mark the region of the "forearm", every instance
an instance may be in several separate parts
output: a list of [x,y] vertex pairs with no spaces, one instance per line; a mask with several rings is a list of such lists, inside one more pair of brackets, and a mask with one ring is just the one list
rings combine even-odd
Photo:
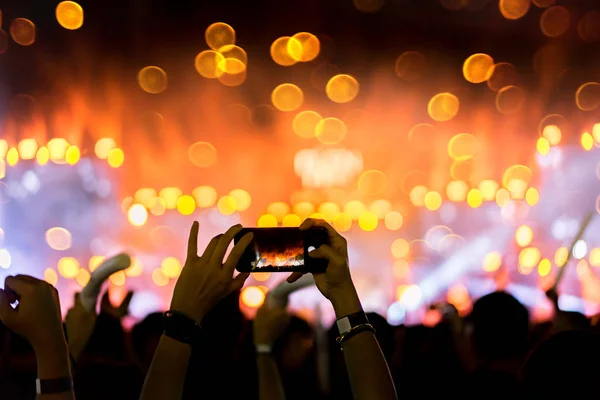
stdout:
[[146,377],[140,398],[142,400],[163,400],[180,399],[182,396],[185,380],[187,368],[191,354],[191,348],[189,345],[182,343],[163,335],[161,338],[150,367]]
[[259,400],[283,400],[286,398],[278,368],[275,361],[271,355],[263,354],[257,355],[257,360],[259,383]]
[[[42,380],[66,378],[72,379],[70,367],[70,363],[67,344],[63,336],[62,340],[58,340],[53,344],[45,345],[35,352],[37,360],[37,369],[38,379]],[[73,389],[61,393],[51,394],[37,394],[37,400],[71,400],[75,399]]]
[[[361,332],[346,340],[343,344],[343,353],[351,387],[355,400],[363,400],[370,399],[387,400],[397,399],[396,393],[392,378],[386,361],[375,337],[371,332]],[[363,310],[354,288],[342,296],[338,297],[332,297],[332,303],[338,319]]]

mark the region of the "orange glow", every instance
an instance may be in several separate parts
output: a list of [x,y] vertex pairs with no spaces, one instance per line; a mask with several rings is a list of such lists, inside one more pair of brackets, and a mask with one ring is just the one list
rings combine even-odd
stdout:
[[486,272],[493,272],[497,271],[500,267],[502,263],[502,259],[500,254],[497,252],[491,252],[486,255],[483,261],[483,270]]
[[496,96],[496,106],[497,110],[503,114],[512,114],[522,110],[526,100],[525,91],[519,87],[510,85],[512,86],[507,86],[499,90]]
[[518,74],[516,68],[512,64],[505,62],[499,62],[494,67],[492,76],[487,80],[487,84],[490,89],[496,92],[507,86],[516,85],[518,78]]
[[397,239],[392,243],[391,247],[391,251],[392,255],[396,258],[402,258],[406,257],[409,253],[410,249],[410,246],[408,242],[404,239],[400,238],[401,239]]
[[358,188],[361,193],[368,196],[375,196],[383,194],[386,191],[388,178],[384,173],[378,170],[369,170],[360,175],[358,182]]
[[427,209],[431,211],[435,211],[439,209],[441,207],[442,203],[442,199],[441,195],[437,192],[433,191],[430,191],[425,195],[424,200],[424,204]]
[[263,303],[265,299],[265,293],[259,288],[254,286],[250,286],[243,289],[240,297],[243,304],[247,306],[252,308],[256,308],[260,307]]

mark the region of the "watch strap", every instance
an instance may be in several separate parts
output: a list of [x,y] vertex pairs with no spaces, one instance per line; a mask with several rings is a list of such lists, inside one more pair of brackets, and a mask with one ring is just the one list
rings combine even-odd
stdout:
[[180,342],[191,345],[198,336],[201,329],[201,325],[185,314],[174,310],[168,310],[163,315],[164,334],[173,339]]
[[368,318],[364,312],[360,311],[338,319],[336,322],[339,334],[343,335],[350,331],[355,327],[363,325],[369,324]]
[[70,391],[73,387],[72,378],[70,377],[63,377],[65,378],[47,379],[36,379],[36,394],[53,394],[62,393]]

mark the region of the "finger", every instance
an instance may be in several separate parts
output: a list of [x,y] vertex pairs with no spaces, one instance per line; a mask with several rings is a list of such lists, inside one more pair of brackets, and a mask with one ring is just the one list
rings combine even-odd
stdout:
[[5,280],[5,290],[14,292],[17,296],[21,296],[31,285],[31,281],[23,277],[23,275],[18,275],[16,276],[7,276]]
[[245,281],[247,280],[250,275],[249,273],[240,273],[233,279],[230,285],[230,293],[241,290],[244,285]]
[[253,233],[248,233],[243,236],[233,248],[226,261],[223,268],[224,273],[228,276],[232,276],[235,268],[237,266],[240,259],[246,250],[248,246],[252,241],[253,237]]
[[343,260],[343,256],[336,251],[332,249],[329,245],[322,245],[318,248],[308,253],[309,257],[319,259],[325,259],[329,261],[339,261]]
[[305,228],[301,230],[308,229],[311,227],[321,227],[326,229],[330,242],[332,242],[336,240],[341,240],[339,239],[345,240],[343,236],[338,233],[329,223],[324,220],[318,219],[312,219],[311,225],[306,228]]
[[4,324],[10,328],[15,317],[16,312],[11,306],[5,290],[0,289],[0,319]]
[[288,283],[292,283],[296,281],[301,278],[304,274],[301,272],[294,272],[286,279]]
[[238,233],[242,230],[242,226],[239,224],[237,224],[228,229],[226,233],[221,236],[211,257],[210,260],[211,263],[218,263],[220,266],[223,262],[223,259],[231,242]]
[[189,239],[188,237],[187,258],[192,259],[198,256],[198,239],[199,225],[198,221],[194,221],[190,230]]
[[312,218],[308,218],[303,221],[303,223],[299,226],[299,230],[306,230],[313,226],[313,224],[316,220]]
[[28,275],[19,274],[15,276],[15,277],[21,280],[23,280],[31,283],[40,282],[40,280]]
[[223,234],[219,234],[211,239],[204,252],[202,255],[202,258],[210,258],[214,252],[215,249],[222,235]]

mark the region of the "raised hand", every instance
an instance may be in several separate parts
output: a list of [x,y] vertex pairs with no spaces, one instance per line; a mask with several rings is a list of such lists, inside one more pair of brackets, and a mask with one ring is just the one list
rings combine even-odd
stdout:
[[198,322],[223,298],[229,294],[242,288],[249,274],[245,273],[240,274],[233,278],[234,269],[252,239],[252,233],[246,234],[234,247],[225,262],[223,261],[229,245],[242,228],[241,224],[232,227],[224,234],[214,237],[208,245],[202,256],[198,256],[198,236],[199,226],[198,222],[194,222],[191,229],[188,242],[187,259],[175,286],[171,305],[171,309],[181,312]]
[[[11,330],[27,339],[37,353],[47,349],[66,344],[63,329],[58,292],[54,287],[45,282],[26,275],[6,276],[4,290],[0,289],[0,319]],[[18,300],[19,302],[16,308],[12,309],[9,298]]]
[[254,337],[254,345],[272,345],[283,332],[289,324],[290,320],[290,316],[284,307],[270,307],[267,300],[258,310],[253,323]]
[[[314,226],[322,227],[326,229],[328,233],[329,244],[323,245],[309,253],[309,257],[328,260],[328,264],[325,272],[313,274],[316,286],[323,295],[331,301],[335,308],[341,307],[340,312],[348,314],[352,312],[360,311],[361,308],[351,276],[349,267],[347,247],[346,239],[339,234],[332,226],[323,220],[308,219],[300,226],[300,230],[307,230]],[[298,272],[294,272],[288,277],[287,281],[291,283],[299,279],[303,274]]]
[[80,293],[76,293],[74,300],[73,307],[69,309],[65,318],[65,324],[67,332],[67,336],[68,344],[71,355],[75,361],[77,361],[85,348],[94,330],[97,316],[94,310],[88,311],[83,305],[80,298]]
[[128,291],[125,297],[122,301],[117,307],[113,305],[110,300],[108,291],[106,291],[103,296],[101,300],[101,313],[107,314],[113,316],[114,318],[121,319],[129,314],[129,306],[133,297],[134,293],[133,291]]
[[81,292],[80,298],[83,306],[87,311],[95,311],[98,297],[103,284],[113,273],[124,270],[131,265],[131,260],[130,256],[124,253],[122,253],[107,259],[98,266],[92,273],[89,281]]

